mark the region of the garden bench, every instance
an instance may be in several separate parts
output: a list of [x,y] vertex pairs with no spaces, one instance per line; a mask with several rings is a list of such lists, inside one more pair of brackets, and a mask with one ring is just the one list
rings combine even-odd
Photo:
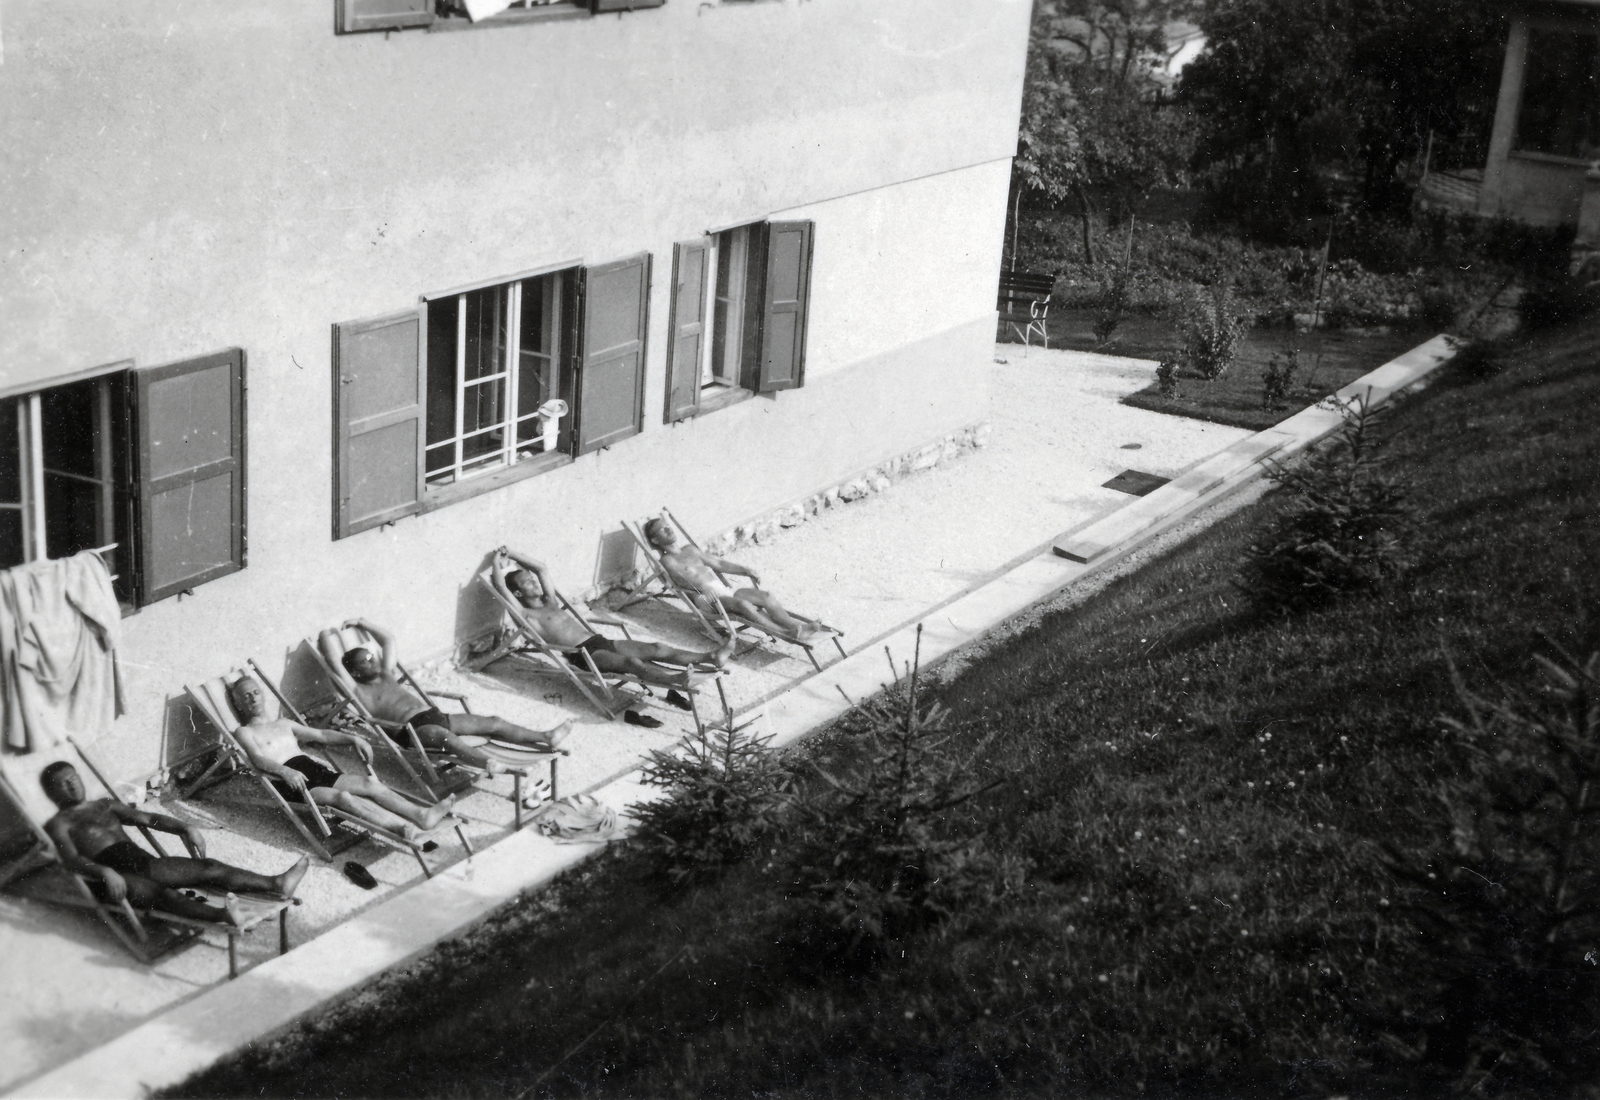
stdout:
[[1039,334],[1044,347],[1049,348],[1046,321],[1056,275],[1004,270],[1000,275],[998,302],[999,320],[1002,326],[1009,325],[1028,346],[1032,334]]

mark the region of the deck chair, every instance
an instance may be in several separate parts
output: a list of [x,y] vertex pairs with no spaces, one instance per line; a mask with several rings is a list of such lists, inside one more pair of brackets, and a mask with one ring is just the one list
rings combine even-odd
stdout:
[[[545,752],[477,737],[466,737],[466,741],[495,760],[514,778],[512,800],[515,806],[515,828],[521,830],[523,823],[523,786],[540,762],[548,762],[550,799],[558,798],[558,760],[568,752],[558,748],[553,752]],[[307,643],[326,678],[338,694],[331,706],[323,706],[318,716],[321,722],[359,729],[372,739],[395,745],[383,726],[345,685],[330,665],[314,639],[308,639]],[[424,745],[415,727],[408,721],[403,731],[410,743],[410,752],[431,782],[431,789],[444,793],[473,783],[485,774],[483,770],[445,750],[431,749]],[[435,690],[430,695],[404,667],[396,662],[401,678],[429,706],[438,709],[434,696],[455,701],[465,713],[472,713],[468,699],[460,693]],[[371,646],[377,643],[363,631],[357,631],[359,645]],[[447,770],[463,777],[464,783],[452,784],[446,774]]]
[[[246,671],[267,686],[289,717],[299,723],[308,724],[255,661],[249,660],[248,668],[186,686],[186,690],[219,736],[217,760],[185,791],[185,797],[209,785],[208,777],[227,769],[227,773],[254,780],[320,859],[330,863],[335,855],[367,837],[412,855],[426,876],[431,878],[434,870],[424,856],[424,846],[431,834],[419,833],[416,840],[347,814],[335,807],[289,800],[253,765],[235,734],[240,725],[227,694],[228,678]],[[473,849],[458,820],[451,824],[466,853],[473,854]],[[437,834],[446,826],[443,821],[432,833]],[[337,771],[337,761],[328,753],[328,758]]]
[[[524,607],[496,586],[491,568],[479,573],[479,579],[491,593],[514,625],[486,655],[472,659],[467,667],[476,671],[507,656],[520,656],[532,662],[537,668],[567,680],[593,705],[612,720],[616,720],[639,699],[620,690],[621,685],[636,687],[649,697],[655,697],[654,686],[632,675],[598,669],[591,653],[580,648],[551,645],[527,620]],[[592,635],[599,632],[570,600],[558,591],[551,591],[565,609]],[[684,688],[696,729],[703,733],[706,727],[699,710],[696,688]],[[721,677],[715,679],[725,718],[731,722],[731,709]],[[583,668],[575,667],[567,657],[573,655],[581,656]],[[632,636],[626,625],[618,623],[626,638]]]
[[1044,347],[1048,349],[1048,314],[1056,278],[1054,273],[1036,273],[1005,271],[1000,277],[997,305],[1002,332],[1008,326],[1028,347],[1032,335],[1039,334]]
[[[687,591],[674,580],[661,562],[659,554],[644,536],[642,525],[625,521],[624,525],[642,552],[652,574],[630,597],[624,606],[650,598],[672,598],[684,605],[695,617],[708,636],[719,641],[725,638],[725,630],[712,622]],[[815,654],[814,643],[776,637],[760,626],[728,611],[719,598],[708,597],[729,620],[736,623],[736,633],[753,632],[773,643],[780,643],[801,649],[817,671],[823,669]],[[673,526],[687,543],[698,550],[700,546],[668,509],[662,508],[662,517]],[[848,655],[839,640],[843,633],[829,627],[829,635],[842,659]],[[720,571],[716,575],[730,587],[734,587]],[[651,583],[660,586],[652,590]]]
[[[238,939],[276,916],[279,928],[279,955],[287,952],[289,944],[287,916],[289,906],[299,904],[298,899],[269,899],[247,894],[236,895],[250,914],[243,925],[206,921],[152,909],[137,908],[126,899],[118,904],[97,899],[83,875],[65,867],[54,843],[42,824],[55,810],[41,792],[36,799],[23,794],[30,786],[0,771],[0,799],[10,804],[29,829],[21,848],[0,861],[0,887],[10,894],[43,903],[95,914],[129,954],[147,966],[200,940],[206,931],[221,931],[227,938],[230,979],[239,975]],[[71,742],[81,761],[115,801],[125,804],[80,745]],[[151,831],[140,826],[138,830],[156,855],[169,855]],[[49,754],[38,754],[28,763],[31,771],[54,761]],[[75,762],[64,752],[53,757]]]

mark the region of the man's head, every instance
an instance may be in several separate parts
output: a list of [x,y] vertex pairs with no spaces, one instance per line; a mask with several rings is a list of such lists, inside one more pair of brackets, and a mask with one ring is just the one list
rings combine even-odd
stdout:
[[664,517],[655,517],[645,523],[643,530],[646,538],[650,544],[660,550],[669,551],[675,546],[677,539],[676,533],[671,524]]
[[57,761],[46,767],[41,773],[40,782],[45,792],[58,807],[66,809],[83,802],[85,798],[85,790],[82,780],[74,766],[66,761]]
[[542,600],[544,592],[538,578],[531,570],[517,569],[507,574],[504,579],[508,589],[526,605],[533,606]]
[[228,695],[234,711],[242,721],[247,722],[266,713],[266,693],[259,681],[250,676],[243,676],[228,686]]
[[372,683],[381,678],[382,668],[376,656],[369,650],[363,647],[355,647],[346,651],[342,657],[342,665],[357,683]]

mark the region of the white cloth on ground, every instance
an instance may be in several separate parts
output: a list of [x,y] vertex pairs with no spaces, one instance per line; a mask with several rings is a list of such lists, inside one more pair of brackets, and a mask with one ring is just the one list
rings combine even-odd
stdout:
[[92,737],[107,732],[125,708],[115,652],[120,641],[121,611],[104,564],[97,555],[87,550],[69,558],[38,561],[0,572],[0,743],[9,751],[20,753],[54,749],[70,734]]

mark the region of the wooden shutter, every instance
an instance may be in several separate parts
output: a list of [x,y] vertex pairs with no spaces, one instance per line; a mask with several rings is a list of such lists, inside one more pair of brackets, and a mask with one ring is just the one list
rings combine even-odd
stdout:
[[431,25],[434,20],[433,8],[435,0],[337,0],[337,28],[340,33],[356,33],[369,31],[388,30]]
[[703,354],[707,328],[706,306],[710,243],[706,238],[680,243],[674,249],[673,286],[669,318],[669,342],[667,350],[667,385],[665,421],[669,423],[694,416],[698,410]]
[[761,393],[797,387],[803,383],[803,376],[813,233],[813,223],[809,221],[768,223],[766,275],[762,307],[762,348],[756,389]]
[[412,311],[364,321],[336,324],[334,343],[335,492],[334,537],[339,539],[421,510],[424,469],[424,366],[421,351],[421,319],[418,311]]
[[577,454],[581,455],[638,433],[641,429],[650,255],[646,253],[584,269],[582,348],[578,382]]
[[135,372],[135,388],[140,603],[151,603],[244,568],[246,555],[244,352],[236,348],[186,361]]

